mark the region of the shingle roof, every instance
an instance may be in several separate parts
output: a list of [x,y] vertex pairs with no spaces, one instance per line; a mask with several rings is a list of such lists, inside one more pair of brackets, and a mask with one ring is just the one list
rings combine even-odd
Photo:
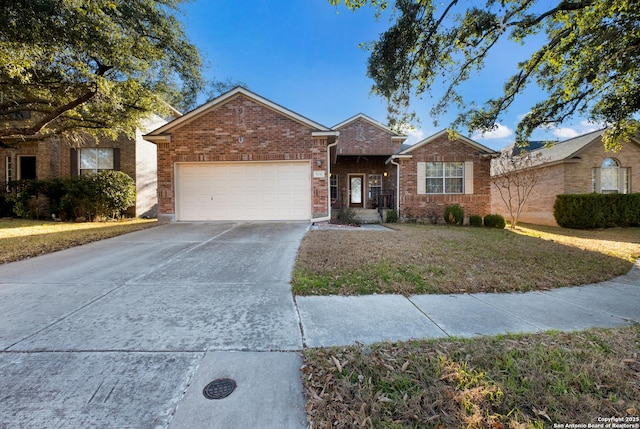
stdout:
[[[547,164],[567,160],[572,158],[585,147],[600,137],[604,133],[605,129],[595,131],[567,140],[559,142],[544,143],[541,147],[536,148],[537,144],[529,145],[533,147],[530,153],[540,160],[540,164]],[[515,154],[519,153],[520,148],[515,147],[515,144],[505,149]],[[525,146],[524,150],[528,150]]]

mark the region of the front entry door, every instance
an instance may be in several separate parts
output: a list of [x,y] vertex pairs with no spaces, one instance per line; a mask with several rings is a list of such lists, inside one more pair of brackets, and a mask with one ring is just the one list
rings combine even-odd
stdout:
[[350,177],[350,190],[349,194],[350,196],[350,200],[349,207],[361,208],[363,207],[364,191],[364,175],[355,175]]

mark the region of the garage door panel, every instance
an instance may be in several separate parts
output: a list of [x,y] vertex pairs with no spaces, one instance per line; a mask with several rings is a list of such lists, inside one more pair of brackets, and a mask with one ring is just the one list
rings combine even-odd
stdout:
[[177,220],[310,220],[311,195],[310,162],[246,163],[239,163],[230,164],[214,163],[188,164],[177,164],[177,177]]

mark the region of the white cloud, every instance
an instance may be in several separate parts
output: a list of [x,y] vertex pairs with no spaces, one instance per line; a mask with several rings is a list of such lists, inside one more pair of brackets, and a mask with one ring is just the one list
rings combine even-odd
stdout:
[[500,124],[496,124],[496,128],[494,130],[486,132],[474,132],[471,138],[473,139],[486,140],[491,140],[502,139],[507,138],[513,135],[513,131],[508,127],[504,125]]
[[553,135],[561,139],[566,139],[576,137],[581,134],[572,128],[564,127],[561,128],[555,128],[553,131]]
[[581,123],[580,124],[583,128],[583,133],[587,133],[599,130],[607,127],[607,123],[598,123],[587,120],[583,120],[579,122]]
[[424,131],[420,129],[411,129],[407,134],[407,139],[402,143],[412,145],[424,139]]

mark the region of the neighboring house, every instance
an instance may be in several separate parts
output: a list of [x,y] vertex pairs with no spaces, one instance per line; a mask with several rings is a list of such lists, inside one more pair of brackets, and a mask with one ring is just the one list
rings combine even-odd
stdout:
[[136,182],[136,195],[135,217],[154,217],[156,213],[157,199],[156,146],[142,138],[142,134],[168,122],[157,115],[143,123],[133,139],[123,135],[117,139],[102,138],[94,145],[92,137],[87,137],[87,144],[80,144],[57,137],[50,137],[40,141],[22,143],[15,148],[0,148],[0,180],[6,182],[27,179],[49,179],[73,176],[105,170],[118,170],[126,173]]
[[386,165],[397,166],[395,172],[399,185],[397,191],[397,207],[401,219],[407,220],[418,219],[440,222],[444,222],[444,210],[446,206],[459,205],[464,209],[465,219],[474,214],[482,216],[490,213],[491,203],[490,176],[490,162],[498,153],[466,137],[458,135],[452,140],[447,130],[443,130],[389,157]]
[[360,113],[330,129],[243,88],[236,88],[148,134],[144,138],[158,145],[158,181],[159,217],[179,221],[220,220],[330,220],[333,211],[351,208],[360,212],[370,210],[380,220],[377,209],[399,209],[401,217],[414,218],[443,217],[444,206],[459,203],[468,215],[489,213],[489,159],[495,152],[465,137],[450,142],[445,131],[403,150],[401,146],[406,137],[398,135],[380,123]]
[[[600,130],[568,140],[537,148],[534,146],[530,153],[536,158],[535,171],[539,176],[539,180],[530,195],[519,218],[520,222],[557,226],[553,213],[553,207],[557,195],[564,194],[609,193],[624,193],[637,192],[640,187],[640,138],[632,139],[630,143],[625,143],[619,152],[605,151],[601,138],[604,130]],[[496,186],[492,186],[492,212],[501,214],[508,218],[509,214]],[[496,171],[492,174],[495,181]]]

